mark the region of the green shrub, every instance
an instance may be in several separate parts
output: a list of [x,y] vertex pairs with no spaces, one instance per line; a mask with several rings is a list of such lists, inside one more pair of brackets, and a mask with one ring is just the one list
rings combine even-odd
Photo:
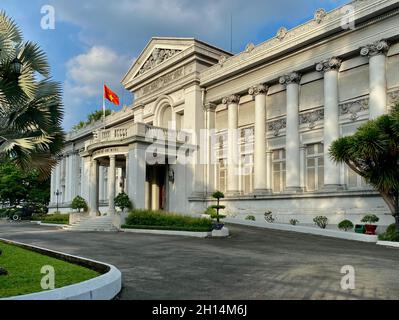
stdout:
[[207,208],[204,214],[211,216],[216,216],[217,212],[216,209],[215,209],[211,206]]
[[322,229],[326,229],[326,228],[328,224],[328,218],[324,216],[319,216],[313,219],[313,220],[316,225]]
[[211,220],[206,218],[199,218],[170,213],[168,213],[161,211],[139,210],[133,210],[126,219],[126,227],[130,228],[139,226],[153,228],[155,227],[168,228],[172,230],[189,230],[198,229],[207,231],[211,231],[213,227],[213,224]]
[[250,215],[246,217],[246,220],[251,221],[256,221],[256,220],[255,216],[251,215]]
[[115,202],[115,206],[119,207],[123,212],[124,210],[125,209],[134,209],[134,207],[128,196],[125,192],[121,192],[115,199],[114,202]]
[[387,229],[385,233],[379,236],[379,240],[382,241],[388,241],[399,242],[399,233],[397,233],[395,224],[391,224]]
[[43,216],[42,215],[42,219],[40,220],[42,223],[57,224],[69,224],[69,215],[67,214],[63,214],[57,213],[55,214],[51,214]]
[[81,212],[82,209],[84,213],[85,212],[89,209],[88,208],[86,201],[82,197],[78,196],[76,197],[75,197],[73,201],[71,206],[73,210],[78,210],[78,212]]
[[361,221],[362,223],[371,224],[377,223],[380,220],[376,215],[372,214],[368,214],[370,215],[366,215]]
[[291,225],[295,226],[300,223],[299,222],[297,219],[291,219],[290,222]]
[[212,206],[212,208],[216,210],[216,217],[212,217],[212,219],[216,219],[218,224],[219,222],[220,224],[220,219],[222,219],[226,217],[227,216],[224,216],[220,215],[220,210],[224,210],[226,207],[222,205],[220,205],[220,200],[225,198],[225,196],[222,192],[218,191],[212,195],[213,198],[217,200],[217,205]]
[[343,221],[338,224],[338,228],[341,230],[348,231],[348,230],[352,230],[354,228],[354,224],[349,220],[345,220]]
[[266,213],[265,211],[264,218],[267,223],[274,223],[276,219],[275,218],[272,214],[272,212],[271,211],[267,211]]

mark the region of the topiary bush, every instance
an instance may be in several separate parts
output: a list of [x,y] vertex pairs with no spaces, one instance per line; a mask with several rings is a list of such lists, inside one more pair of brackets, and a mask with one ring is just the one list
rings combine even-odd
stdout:
[[246,217],[246,220],[249,221],[256,221],[256,217],[252,215],[250,215]]
[[88,210],[88,206],[86,200],[79,196],[76,196],[72,202],[71,208],[74,210],[78,210],[79,214],[83,209],[83,212],[85,212]]
[[345,231],[346,232],[353,229],[354,228],[354,224],[349,220],[345,220],[343,221],[338,224],[338,228],[341,230]]
[[212,208],[216,210],[216,219],[218,224],[220,223],[220,219],[222,219],[226,217],[219,214],[220,210],[222,210],[226,208],[225,206],[220,205],[220,200],[225,198],[225,196],[222,192],[218,191],[214,193],[212,197],[217,200],[217,205],[212,206]]
[[128,196],[125,192],[121,192],[114,200],[115,206],[119,207],[122,211],[123,213],[125,209],[134,209],[134,205],[133,204],[130,200]]
[[361,221],[363,223],[369,224],[373,224],[379,222],[380,219],[375,215],[373,214],[368,214],[370,215],[366,215]]
[[316,225],[322,229],[326,229],[326,228],[328,224],[328,218],[324,216],[317,216],[319,217],[315,217],[313,220]]
[[290,222],[291,225],[295,226],[300,223],[299,222],[297,219],[291,219]]

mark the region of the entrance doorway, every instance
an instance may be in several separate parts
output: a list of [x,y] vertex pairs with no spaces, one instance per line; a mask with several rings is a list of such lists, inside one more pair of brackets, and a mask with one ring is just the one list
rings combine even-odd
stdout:
[[167,165],[156,165],[152,166],[147,166],[146,192],[147,198],[147,209],[156,210],[161,210],[168,211],[168,200],[167,184],[166,183]]

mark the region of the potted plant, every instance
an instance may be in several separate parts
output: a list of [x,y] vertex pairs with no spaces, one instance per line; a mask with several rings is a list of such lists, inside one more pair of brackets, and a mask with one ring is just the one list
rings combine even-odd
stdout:
[[225,198],[225,196],[222,192],[218,191],[214,193],[212,197],[217,200],[217,205],[212,206],[213,209],[216,210],[216,216],[212,218],[216,218],[216,222],[215,227],[214,225],[215,230],[222,230],[224,226],[224,224],[220,222],[220,219],[222,219],[226,217],[219,214],[220,210],[226,209],[225,208],[225,206],[220,205],[220,200]]
[[370,215],[366,215],[361,221],[363,223],[365,223],[366,234],[369,235],[376,235],[376,231],[377,227],[375,224],[376,223],[380,220],[379,219],[377,216],[373,214],[368,214]]
[[328,224],[328,218],[324,216],[319,216],[315,217],[313,221],[314,221],[314,222],[318,227],[322,229],[326,229],[326,228]]

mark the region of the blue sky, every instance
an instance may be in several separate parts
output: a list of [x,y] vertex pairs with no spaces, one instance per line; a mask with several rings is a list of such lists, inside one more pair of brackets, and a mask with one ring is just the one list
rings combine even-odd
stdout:
[[[288,29],[311,19],[318,8],[323,8],[328,11],[347,3],[349,0],[206,0],[199,1],[183,0],[50,0],[0,0],[0,9],[4,9],[21,27],[25,38],[39,43],[48,55],[52,68],[53,78],[63,84],[65,111],[64,127],[68,130],[75,124],[86,117],[92,111],[102,108],[102,82],[107,82],[119,95],[124,104],[131,105],[132,95],[123,89],[120,82],[123,76],[152,36],[194,37],[230,51],[230,13],[233,15],[234,34],[233,49],[235,53],[242,51],[248,43],[258,44],[274,36],[280,26],[284,26]],[[53,5],[56,15],[54,30],[43,30],[40,23],[42,18],[41,9],[43,5]]]

